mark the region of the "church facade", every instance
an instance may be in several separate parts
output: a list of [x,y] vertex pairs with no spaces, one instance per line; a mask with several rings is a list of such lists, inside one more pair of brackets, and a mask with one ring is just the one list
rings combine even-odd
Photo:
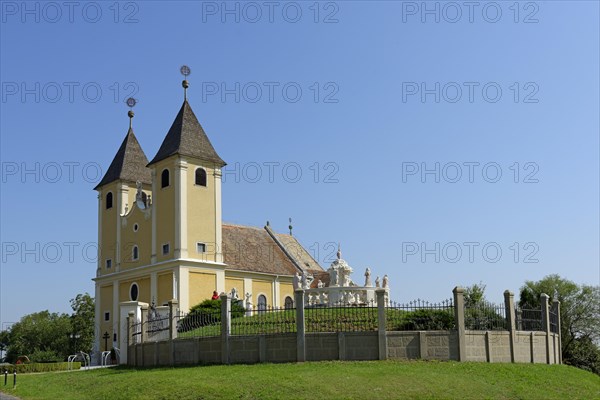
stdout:
[[132,128],[133,111],[129,111],[130,123],[129,129],[109,168],[95,189],[98,193],[98,262],[95,280],[95,323],[96,333],[95,352],[123,347],[126,317],[120,308],[126,303],[141,302],[160,306],[175,298],[182,313],[211,296],[215,292],[235,292],[249,295],[251,303],[260,307],[293,305],[293,280],[296,274],[321,274],[323,269],[292,235],[275,233],[268,224],[262,228],[222,223],[221,194],[221,170],[226,164],[216,152],[186,98],[155,156],[149,162]]

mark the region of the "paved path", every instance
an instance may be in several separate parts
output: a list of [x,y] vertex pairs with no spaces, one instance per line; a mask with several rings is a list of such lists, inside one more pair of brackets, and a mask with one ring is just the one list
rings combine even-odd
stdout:
[[19,399],[13,396],[8,395],[0,392],[0,400],[19,400]]

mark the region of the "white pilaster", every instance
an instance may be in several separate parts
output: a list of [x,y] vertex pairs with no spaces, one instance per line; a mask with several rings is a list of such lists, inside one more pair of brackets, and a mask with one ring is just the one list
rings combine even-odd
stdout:
[[152,272],[150,276],[150,283],[151,293],[150,304],[155,303],[153,304],[158,305],[157,302],[158,301],[157,296],[157,274],[156,272]]
[[275,277],[273,285],[273,306],[276,307],[280,307],[280,286],[279,277]]
[[216,276],[216,284],[217,288],[216,289],[218,293],[226,292],[225,291],[225,272],[222,270],[217,270],[216,272],[215,270]]
[[94,364],[100,364],[100,356],[101,352],[100,347],[100,342],[102,334],[103,334],[100,329],[101,319],[101,312],[100,308],[101,300],[101,292],[98,282],[95,285],[95,294],[94,298],[95,304],[95,330],[94,334],[95,334],[93,349],[93,354]]
[[244,293],[244,296],[247,292],[248,293],[252,294],[252,279],[250,278],[244,278],[244,288],[246,293]]
[[188,166],[187,161],[180,159],[175,163],[175,245],[174,254],[175,258],[187,258],[188,254],[187,245],[187,172]]
[[125,208],[128,207],[128,193],[129,187],[125,184],[120,184],[118,188],[117,195],[117,201],[116,230],[116,266],[115,271],[119,273],[122,260],[121,247],[121,217],[125,212]]
[[179,267],[179,306],[180,310],[187,312],[190,306],[189,301],[189,268]]
[[215,206],[215,262],[223,263],[222,246],[222,203],[221,194],[222,172],[220,168],[214,168],[214,184]]

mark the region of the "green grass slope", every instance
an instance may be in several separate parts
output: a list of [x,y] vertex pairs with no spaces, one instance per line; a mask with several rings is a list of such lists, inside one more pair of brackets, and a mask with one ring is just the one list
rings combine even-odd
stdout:
[[376,361],[372,362],[309,362],[297,364],[268,364],[149,369],[115,368],[87,371],[25,375],[18,376],[18,387],[14,390],[0,385],[0,391],[25,399],[232,399],[497,399],[600,399],[600,377],[585,371],[561,365],[501,364],[416,361],[412,362]]

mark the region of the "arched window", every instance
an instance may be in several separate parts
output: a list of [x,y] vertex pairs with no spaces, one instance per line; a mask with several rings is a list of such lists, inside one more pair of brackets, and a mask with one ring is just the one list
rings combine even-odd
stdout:
[[132,260],[134,261],[138,260],[139,256],[139,250],[137,245],[134,245],[132,249]]
[[170,170],[166,169],[162,171],[161,176],[161,188],[164,188],[169,186],[170,184],[170,178],[169,171]]
[[258,298],[258,302],[257,306],[258,312],[265,312],[267,308],[267,299],[265,295],[259,295]]
[[285,309],[290,309],[294,308],[293,299],[289,296],[287,296],[284,301],[284,305]]
[[207,185],[207,175],[206,171],[202,168],[198,168],[195,172],[195,184],[197,185],[206,187]]
[[112,192],[108,192],[106,196],[106,209],[109,209],[113,207],[113,196]]
[[133,282],[130,288],[130,297],[131,301],[136,301],[138,300],[139,290],[137,283]]

